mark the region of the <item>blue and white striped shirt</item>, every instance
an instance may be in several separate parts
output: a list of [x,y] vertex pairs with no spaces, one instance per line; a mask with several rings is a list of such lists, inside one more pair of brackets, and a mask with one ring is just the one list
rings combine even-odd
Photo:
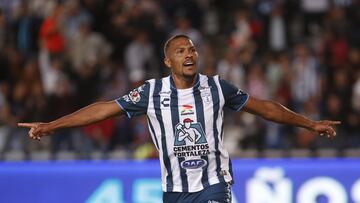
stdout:
[[166,77],[157,80],[153,79],[146,81],[145,84],[133,90],[128,94],[116,100],[119,105],[126,113],[129,118],[135,116],[145,114],[147,115],[149,128],[154,144],[159,151],[159,155],[161,166],[163,192],[197,192],[208,186],[221,182],[228,182],[232,181],[232,176],[231,161],[228,153],[223,144],[223,118],[224,116],[223,107],[228,107],[233,110],[239,111],[245,104],[249,98],[248,94],[230,84],[224,80],[220,80],[218,76],[210,77],[198,73],[196,83],[193,88],[183,89],[176,89],[174,82],[171,76]]

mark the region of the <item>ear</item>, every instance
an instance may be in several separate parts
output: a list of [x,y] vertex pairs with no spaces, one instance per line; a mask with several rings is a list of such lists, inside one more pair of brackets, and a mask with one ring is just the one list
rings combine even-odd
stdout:
[[169,68],[171,68],[171,62],[169,58],[165,57],[164,60],[165,65]]

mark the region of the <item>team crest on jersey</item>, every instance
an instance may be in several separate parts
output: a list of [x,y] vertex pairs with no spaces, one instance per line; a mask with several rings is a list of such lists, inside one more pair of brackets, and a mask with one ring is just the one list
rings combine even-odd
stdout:
[[207,143],[206,140],[204,131],[200,123],[194,123],[192,119],[188,118],[187,118],[183,120],[183,124],[179,123],[175,126],[175,141],[174,146],[179,146],[186,145],[186,143],[196,144],[200,144]]
[[201,93],[202,98],[205,103],[210,104],[212,100],[211,99],[211,90],[212,86],[199,86],[199,88],[198,88]]
[[202,94],[203,101],[208,104],[210,104],[212,100],[211,97],[211,93],[206,92]]

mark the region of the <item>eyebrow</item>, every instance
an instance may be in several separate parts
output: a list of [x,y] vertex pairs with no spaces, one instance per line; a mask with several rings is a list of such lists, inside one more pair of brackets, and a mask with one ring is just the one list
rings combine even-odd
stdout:
[[189,47],[183,46],[176,47],[174,50],[183,49],[188,49],[186,48],[192,49],[192,48],[196,49],[197,48],[193,45]]

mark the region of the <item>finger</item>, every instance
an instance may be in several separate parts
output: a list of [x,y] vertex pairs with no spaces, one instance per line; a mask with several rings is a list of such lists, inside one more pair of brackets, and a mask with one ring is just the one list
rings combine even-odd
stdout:
[[336,134],[334,128],[330,126],[329,126],[327,130],[327,132],[330,132],[328,133],[332,135]]
[[336,136],[336,132],[332,127],[331,129],[331,134],[334,138]]
[[34,136],[36,135],[35,132],[36,127],[35,129],[34,127],[29,130],[29,135]]
[[40,139],[40,137],[33,137],[32,139],[36,140],[37,141],[41,140]]
[[327,124],[332,125],[337,125],[341,124],[341,121],[326,121]]
[[41,137],[43,133],[41,133],[41,129],[37,128],[35,129],[34,130],[33,134],[37,136],[35,137]]
[[334,129],[330,127],[330,129],[329,127],[326,131],[329,138],[331,137],[335,137],[336,135],[336,133]]
[[31,128],[28,133],[29,137],[33,137],[33,134],[34,128]]
[[38,140],[40,139],[40,136],[36,136],[35,134],[29,132],[29,136],[31,139]]
[[33,133],[29,133],[29,137],[32,139],[36,139],[37,135],[36,137]]
[[18,123],[17,126],[22,127],[32,128],[37,126],[37,124],[33,123]]

